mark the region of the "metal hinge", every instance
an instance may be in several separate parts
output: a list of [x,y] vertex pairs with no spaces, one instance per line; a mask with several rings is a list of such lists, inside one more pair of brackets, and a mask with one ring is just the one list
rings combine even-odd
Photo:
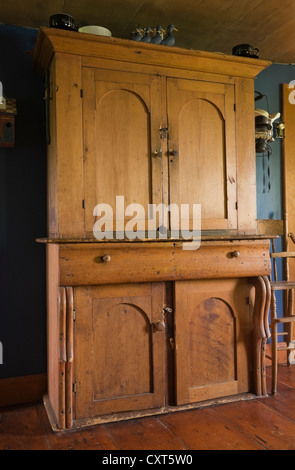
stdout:
[[76,312],[74,308],[73,313],[73,320],[75,323],[76,319]]
[[236,104],[234,104],[234,112],[236,112]]
[[175,348],[175,341],[173,337],[169,338],[170,345],[172,350],[176,349]]
[[166,313],[173,313],[173,309],[169,307],[165,306],[163,306],[163,311]]
[[82,200],[82,208],[85,209],[85,200]]
[[236,210],[238,210],[238,202],[235,203]]
[[73,393],[77,393],[77,384],[75,381],[73,384]]
[[83,98],[83,89],[80,89],[80,97]]

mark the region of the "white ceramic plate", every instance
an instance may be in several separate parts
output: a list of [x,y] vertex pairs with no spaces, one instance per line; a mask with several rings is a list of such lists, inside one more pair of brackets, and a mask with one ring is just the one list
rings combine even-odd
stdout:
[[94,34],[104,36],[110,36],[113,34],[108,29],[100,26],[92,25],[88,25],[90,26],[86,26],[79,28],[79,32],[83,33]]

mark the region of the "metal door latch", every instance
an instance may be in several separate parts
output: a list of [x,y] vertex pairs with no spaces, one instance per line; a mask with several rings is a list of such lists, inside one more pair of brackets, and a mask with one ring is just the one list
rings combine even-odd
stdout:
[[160,139],[163,140],[168,139],[169,134],[168,129],[169,128],[161,128],[159,129],[160,133]]

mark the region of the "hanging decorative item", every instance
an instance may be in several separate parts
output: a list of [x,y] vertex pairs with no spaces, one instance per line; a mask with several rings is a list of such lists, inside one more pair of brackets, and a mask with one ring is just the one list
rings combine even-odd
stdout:
[[282,139],[286,138],[285,137],[285,123],[283,122],[277,122],[275,125],[275,138]]
[[268,97],[259,92],[256,91],[257,96],[255,98],[255,102],[265,98],[267,102],[267,106],[268,110],[260,109],[255,109],[255,129],[256,151],[257,154],[264,154],[265,152],[272,153],[271,148],[269,144],[275,141],[273,122],[280,118],[280,113],[269,114],[269,106]]
[[[275,141],[274,126],[274,121],[280,118],[281,114],[279,112],[271,114],[269,112],[269,106],[268,97],[257,91],[255,91],[256,96],[255,98],[255,102],[265,98],[267,103],[267,110],[261,109],[255,109],[255,135],[256,153],[258,156],[267,157],[268,164],[267,171],[268,180],[267,184],[268,190],[269,192],[271,188],[270,169],[270,158],[272,151],[270,144]],[[264,161],[263,164],[264,167]]]
[[280,113],[270,114],[266,111],[262,109],[255,109],[255,126],[256,148],[256,153],[263,153],[267,151],[271,153],[271,148],[269,144],[275,141],[273,124],[275,120],[276,120],[280,117]]
[[15,99],[5,98],[1,95],[0,104],[0,147],[14,147],[15,137],[15,117],[17,113],[16,101]]

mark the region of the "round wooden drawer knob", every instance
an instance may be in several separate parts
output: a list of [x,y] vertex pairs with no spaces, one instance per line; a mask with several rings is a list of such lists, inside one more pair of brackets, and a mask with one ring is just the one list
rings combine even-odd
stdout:
[[152,153],[154,154],[152,154],[154,158],[161,158],[162,156],[162,151],[158,149],[157,149]]
[[164,331],[165,329],[165,323],[162,321],[158,321],[158,322],[153,324],[154,327],[156,331]]
[[111,260],[111,256],[109,255],[105,255],[102,257],[102,261],[105,263],[112,261]]
[[238,251],[233,251],[232,254],[233,259],[234,258],[238,258],[240,256],[240,252]]

